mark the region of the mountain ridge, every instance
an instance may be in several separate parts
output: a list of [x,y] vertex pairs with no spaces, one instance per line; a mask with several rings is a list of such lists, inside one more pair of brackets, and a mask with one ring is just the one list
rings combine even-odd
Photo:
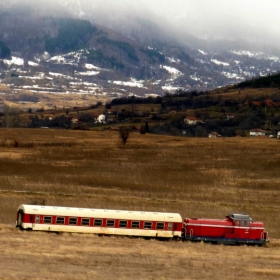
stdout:
[[[160,95],[180,88],[192,90],[207,90],[234,83],[253,77],[278,71],[280,67],[280,59],[276,56],[270,56],[264,53],[235,50],[213,52],[206,48],[197,49],[177,42],[170,37],[166,40],[160,35],[152,40],[141,35],[129,37],[121,33],[104,26],[93,24],[87,20],[68,17],[47,16],[40,14],[40,11],[22,5],[16,8],[7,9],[0,13],[0,21],[2,29],[0,31],[0,40],[6,44],[11,51],[12,60],[1,60],[1,83],[9,83],[12,77],[20,77],[12,80],[21,84],[34,82],[32,86],[36,86],[36,78],[32,79],[32,73],[37,77],[43,73],[46,78],[51,73],[59,73],[61,78],[60,85],[64,81],[66,85],[73,83],[78,78],[81,84],[91,83],[98,85],[100,90],[104,90],[104,93],[112,92],[129,96],[130,94],[143,96],[150,94]],[[155,23],[141,19],[139,25],[145,26],[147,30]],[[62,88],[53,81],[55,93],[58,85],[62,91],[75,91],[73,87]],[[86,68],[87,63],[102,70],[89,72]],[[13,62],[20,59],[25,62],[18,65]],[[45,88],[49,83],[48,77],[45,82]],[[87,88],[84,92],[95,93]],[[17,1],[11,1],[11,5],[17,3]],[[69,3],[62,0],[62,4]],[[155,30],[160,27],[154,26]],[[132,81],[137,81],[134,85]],[[38,64],[35,68],[34,63]]]

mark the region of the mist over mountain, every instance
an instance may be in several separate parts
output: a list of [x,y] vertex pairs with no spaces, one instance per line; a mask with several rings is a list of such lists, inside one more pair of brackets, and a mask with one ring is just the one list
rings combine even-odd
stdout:
[[[280,2],[276,0],[269,0],[264,2],[260,0],[234,0],[236,1],[226,0],[222,1],[216,0],[209,1],[205,0],[155,0],[151,1],[145,0],[134,1],[128,0],[51,0],[47,1],[25,0],[3,0],[0,5],[1,9],[12,7],[27,5],[31,6],[39,14],[58,16],[74,16],[80,18],[87,19],[94,23],[103,25],[136,39],[157,38],[163,39],[169,37],[176,40],[181,43],[188,44],[192,47],[198,47],[204,44],[206,48],[229,48],[231,42],[233,46],[245,47],[255,51],[261,51],[280,52],[279,40],[278,40],[280,20],[278,14],[280,7]],[[221,42],[229,42],[223,47]]]
[[43,0],[39,2],[35,0],[5,0],[0,2],[0,59],[1,83],[11,83],[11,79],[21,86],[28,81],[34,88],[39,75],[48,86],[51,72],[61,76],[59,81],[54,80],[47,91],[57,91],[64,82],[69,89],[74,90],[74,85],[78,75],[85,92],[92,92],[93,84],[98,85],[98,91],[109,89],[116,94],[161,94],[167,91],[182,88],[193,90],[205,90],[236,83],[257,76],[261,76],[280,71],[279,45],[276,39],[278,18],[272,10],[276,1],[268,0],[263,12],[272,12],[269,16],[260,15],[260,1],[238,1],[234,2],[226,0],[222,2],[214,0],[210,4],[203,0],[175,1],[141,0],[136,2],[129,0]]

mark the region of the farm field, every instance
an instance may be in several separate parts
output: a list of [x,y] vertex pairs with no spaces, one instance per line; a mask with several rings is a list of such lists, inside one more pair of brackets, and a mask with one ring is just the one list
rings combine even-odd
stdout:
[[[280,151],[279,140],[267,138],[191,138],[131,133],[126,146],[120,143],[118,132],[110,131],[80,131],[41,129],[0,129],[0,236],[2,253],[0,257],[0,279],[108,279],[221,279],[280,279],[279,263],[280,257],[280,204],[279,187]],[[269,234],[271,243],[264,247],[212,245],[200,243],[167,242],[132,238],[110,237],[76,234],[56,234],[29,232],[22,232],[14,228],[17,208],[22,203],[80,207],[132,210],[179,212],[183,217],[223,218],[229,213],[248,213],[253,219],[263,221]]]

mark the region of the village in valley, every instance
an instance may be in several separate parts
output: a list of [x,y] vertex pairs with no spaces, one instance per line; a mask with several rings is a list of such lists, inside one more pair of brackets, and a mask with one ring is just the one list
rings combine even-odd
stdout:
[[121,125],[142,133],[147,133],[188,137],[259,137],[280,138],[280,91],[278,87],[280,74],[276,74],[251,80],[235,85],[204,92],[191,91],[180,89],[171,94],[142,97],[135,95],[114,98],[106,96],[101,97],[88,95],[82,95],[79,103],[76,95],[44,94],[25,91],[12,93],[8,86],[2,85],[3,92],[0,102],[0,127],[47,128],[85,130],[118,130]]

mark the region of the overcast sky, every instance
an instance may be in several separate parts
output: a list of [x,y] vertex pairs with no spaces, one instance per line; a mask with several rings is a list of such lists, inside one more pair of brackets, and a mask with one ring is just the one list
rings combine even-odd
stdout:
[[103,19],[122,18],[128,17],[132,19],[134,15],[147,17],[153,20],[153,13],[160,17],[154,17],[157,24],[165,26],[169,24],[174,25],[176,31],[183,34],[188,32],[196,36],[203,38],[219,38],[223,37],[232,38],[246,38],[266,42],[273,42],[280,45],[279,41],[280,29],[280,0],[136,0],[36,0],[0,0],[7,3],[16,2],[21,3],[25,2],[40,5],[44,4],[52,5],[52,9],[57,9],[59,3],[63,5],[66,3],[71,4],[77,14],[79,10],[87,14],[94,10],[96,15],[102,14]]
[[124,13],[130,16],[134,14],[147,14],[150,16],[153,12],[164,19],[158,23],[164,25],[170,22],[181,32],[189,32],[197,36],[204,38],[210,37],[215,38],[225,37],[232,38],[244,37],[260,41],[273,41],[278,44],[280,32],[280,0],[136,0],[79,0],[87,4],[87,9],[98,7],[107,11],[109,16],[116,18],[119,12],[122,17]]
[[256,34],[266,35],[269,34],[275,37],[280,35],[279,27],[280,27],[280,0],[150,0],[152,1],[142,0],[156,12],[162,15],[164,14],[177,25],[179,24],[195,34],[199,34],[203,36],[208,36],[213,35],[215,36],[231,34],[235,35],[239,33],[247,33],[252,31]]

